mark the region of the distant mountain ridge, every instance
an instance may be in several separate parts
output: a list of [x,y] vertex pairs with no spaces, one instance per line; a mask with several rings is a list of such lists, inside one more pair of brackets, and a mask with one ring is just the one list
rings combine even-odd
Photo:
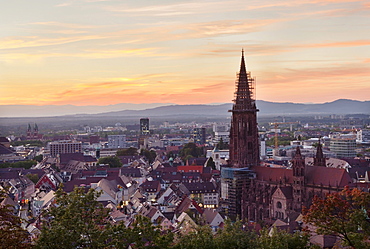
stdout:
[[[130,116],[134,117],[169,116],[188,116],[192,115],[199,116],[229,116],[228,110],[232,109],[232,103],[221,104],[217,105],[178,105],[158,103],[152,104],[123,104],[107,106],[75,106],[71,105],[61,106],[36,106],[6,105],[0,106],[0,117],[42,117],[51,116],[80,115],[103,116]],[[257,100],[256,104],[259,110],[259,115],[291,115],[301,114],[305,115],[314,114],[320,115],[329,114],[370,114],[370,101],[361,101],[345,99],[339,99],[335,101],[319,104],[304,104],[285,102],[287,103],[270,102],[261,100]]]

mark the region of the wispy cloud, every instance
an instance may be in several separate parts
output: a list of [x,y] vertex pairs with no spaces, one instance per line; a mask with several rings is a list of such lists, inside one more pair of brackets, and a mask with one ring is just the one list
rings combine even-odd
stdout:
[[370,40],[356,40],[352,41],[342,41],[326,43],[307,44],[299,45],[295,45],[294,47],[313,48],[340,47],[350,47],[365,46],[369,46],[370,44]]
[[229,11],[235,9],[236,5],[240,5],[240,1],[230,1],[226,2],[222,1],[209,1],[205,2],[196,1],[192,2],[187,2],[163,5],[153,5],[137,7],[132,7],[128,4],[123,4],[119,6],[115,5],[105,7],[106,10],[114,12],[129,13],[137,15],[150,16],[168,16],[189,15],[203,13],[221,12]]
[[100,39],[104,39],[105,37],[98,35],[87,35],[83,36],[66,37],[54,38],[47,38],[35,36],[10,37],[6,38],[7,39],[0,40],[0,49],[10,49],[23,48],[36,47],[49,46],[58,45],[76,42],[81,41],[93,40]]

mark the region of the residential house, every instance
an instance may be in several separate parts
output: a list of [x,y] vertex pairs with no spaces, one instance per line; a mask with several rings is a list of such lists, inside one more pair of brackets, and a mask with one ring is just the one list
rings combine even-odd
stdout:
[[91,187],[97,190],[98,191],[102,191],[101,195],[97,199],[99,202],[108,203],[110,202],[117,206],[122,200],[122,189],[124,185],[122,181],[102,179],[97,183],[91,183]]
[[160,181],[156,180],[152,181],[146,181],[140,185],[140,189],[142,194],[146,196],[148,201],[156,201],[158,197],[158,195],[161,189]]
[[59,184],[63,182],[63,178],[59,175],[59,173],[52,170],[49,172],[44,174],[39,180],[36,184],[35,187],[36,188],[48,191],[50,190],[54,190],[55,192],[59,186]]
[[208,208],[215,208],[219,206],[219,194],[218,192],[215,184],[211,182],[204,182],[200,183],[196,182],[197,183],[184,183],[180,184],[179,188],[192,199],[196,200],[200,205],[201,203],[203,207]]
[[215,231],[221,227],[222,227],[224,223],[224,219],[216,209],[212,209],[206,208],[203,213],[202,215],[206,223],[207,224],[211,227],[213,231]]

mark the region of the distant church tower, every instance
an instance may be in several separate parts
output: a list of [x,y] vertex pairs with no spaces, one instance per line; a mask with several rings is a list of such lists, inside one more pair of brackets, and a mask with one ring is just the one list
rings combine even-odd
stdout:
[[32,127],[31,129],[31,124],[28,124],[27,135],[27,139],[31,139],[33,136]]
[[38,138],[38,127],[36,123],[35,122],[33,136],[34,138]]
[[230,142],[229,151],[230,165],[235,168],[240,168],[257,166],[260,164],[258,132],[257,123],[257,112],[259,111],[256,107],[255,100],[253,96],[253,88],[255,79],[251,77],[251,73],[246,71],[246,68],[244,58],[244,51],[242,51],[240,70],[237,77],[235,97],[233,107],[230,111],[232,113],[232,117],[230,133]]

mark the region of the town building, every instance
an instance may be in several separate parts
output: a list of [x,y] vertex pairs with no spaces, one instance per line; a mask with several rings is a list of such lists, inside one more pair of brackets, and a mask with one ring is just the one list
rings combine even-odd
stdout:
[[149,118],[141,118],[140,121],[140,134],[143,135],[149,135],[150,131],[149,126]]
[[69,153],[81,153],[82,151],[82,143],[80,142],[74,142],[70,140],[65,140],[63,141],[57,141],[51,142],[49,143],[50,153],[51,156],[56,157],[57,155]]
[[356,138],[356,142],[361,143],[370,143],[370,129],[360,129],[357,131]]
[[330,150],[335,153],[337,158],[352,158],[356,156],[356,150],[355,152],[356,146],[356,139],[352,137],[335,137],[330,139]]
[[108,135],[108,148],[126,148],[126,135]]
[[206,142],[206,128],[201,128],[197,127],[193,129],[193,135],[194,143],[198,145],[204,145]]

